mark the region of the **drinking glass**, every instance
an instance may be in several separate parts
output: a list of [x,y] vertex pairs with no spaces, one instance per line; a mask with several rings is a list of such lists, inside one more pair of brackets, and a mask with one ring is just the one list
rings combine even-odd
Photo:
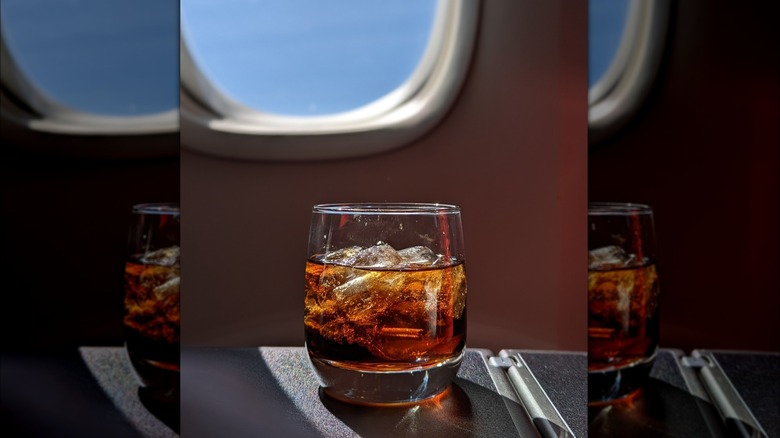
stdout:
[[180,334],[180,213],[178,203],[155,203],[151,204],[139,204],[132,207],[124,281],[124,321],[125,347],[133,367],[146,393],[157,400],[167,402],[178,402],[180,362],[179,356]]
[[640,390],[653,364],[659,340],[659,290],[653,210],[649,205],[629,203],[590,203],[588,213],[588,395],[590,405],[608,404],[631,396]]
[[313,206],[305,273],[304,326],[308,356],[324,393],[338,400],[359,404],[378,405],[416,402],[445,393],[460,366],[466,342],[466,281],[463,237],[460,208],[454,205],[411,203],[358,203],[354,204],[322,204]]

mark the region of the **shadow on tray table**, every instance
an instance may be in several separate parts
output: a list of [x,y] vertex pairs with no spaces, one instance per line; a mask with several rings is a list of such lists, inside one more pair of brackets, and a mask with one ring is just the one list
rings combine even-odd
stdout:
[[[488,359],[493,354],[485,350],[468,349],[454,385],[439,397],[413,405],[390,407],[359,406],[338,401],[322,394],[312,372],[304,349],[299,347],[263,347],[243,349],[184,348],[182,352],[182,435],[187,437],[230,436],[324,436],[357,437],[417,436],[428,437],[493,436],[498,437],[571,436],[567,422],[584,431],[586,420],[585,404],[580,404],[579,412],[565,411],[566,420],[556,411],[552,417],[536,416],[516,393],[508,392],[510,387],[503,368],[491,365]],[[558,368],[557,383],[582,392],[580,400],[584,400],[585,387],[567,383],[569,379],[584,380],[585,355],[576,355],[580,363],[569,369],[555,365],[557,355],[549,355],[550,368]],[[534,402],[544,408],[544,401],[539,399]],[[530,381],[531,392],[535,391]]]
[[642,392],[630,400],[606,406],[588,408],[588,437],[773,437],[778,437],[778,377],[780,373],[780,355],[773,353],[762,353],[694,350],[689,357],[679,350],[660,350],[649,379]]
[[3,352],[0,379],[2,399],[2,429],[5,436],[54,437],[66,436],[91,437],[113,437],[176,436],[179,418],[178,407],[162,406],[148,401],[141,392],[122,347],[81,348],[42,352]]

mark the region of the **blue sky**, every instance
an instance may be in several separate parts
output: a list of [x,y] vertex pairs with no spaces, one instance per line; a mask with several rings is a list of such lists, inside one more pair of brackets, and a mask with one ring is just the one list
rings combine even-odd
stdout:
[[188,44],[207,76],[229,95],[257,109],[286,114],[326,114],[350,109],[370,102],[398,86],[411,74],[427,43],[436,2],[432,0],[342,0],[325,2],[320,0],[182,0],[180,12],[178,0],[2,0],[3,40],[22,71],[47,94],[57,100],[81,110],[116,115],[148,114],[178,108],[179,46],[179,20],[186,24]]
[[182,0],[182,24],[189,47],[200,66],[214,82],[221,85],[224,92],[254,108],[282,114],[315,115],[344,111],[369,103],[397,87],[412,73],[427,44],[436,4],[436,0],[343,0],[333,1],[311,0],[239,0],[229,2],[215,2],[211,0]]
[[589,0],[589,34],[588,38],[589,52],[589,86],[591,86],[604,74],[617,50],[627,16],[629,0]]
[[23,72],[48,95],[78,109],[112,115],[133,115],[154,113],[178,108],[179,45],[178,26],[178,1],[170,0],[2,0],[2,39]]

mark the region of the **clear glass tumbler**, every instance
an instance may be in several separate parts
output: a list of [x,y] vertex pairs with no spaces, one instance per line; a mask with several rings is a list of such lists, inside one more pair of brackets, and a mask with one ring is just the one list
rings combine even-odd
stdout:
[[377,203],[373,204],[326,204],[313,206],[305,275],[305,304],[304,319],[306,346],[308,355],[323,392],[336,399],[357,404],[379,405],[416,402],[441,394],[449,387],[461,364],[466,340],[466,284],[464,248],[460,208],[454,205],[401,203]]
[[180,213],[178,204],[171,203],[138,204],[132,208],[124,282],[124,320],[125,346],[133,367],[147,394],[162,402],[179,402],[180,344]]
[[611,403],[631,396],[641,389],[653,364],[659,340],[659,284],[656,263],[656,241],[652,208],[646,205],[627,203],[590,203],[588,214],[588,396],[590,405]]

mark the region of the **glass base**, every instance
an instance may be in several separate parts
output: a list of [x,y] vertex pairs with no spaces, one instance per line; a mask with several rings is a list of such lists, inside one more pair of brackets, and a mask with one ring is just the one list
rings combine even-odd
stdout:
[[128,354],[134,372],[146,397],[155,399],[164,403],[179,403],[180,395],[180,380],[179,363],[172,364],[151,360],[139,358],[137,354],[131,354],[128,350]]
[[393,405],[413,403],[434,397],[447,389],[455,377],[463,359],[463,351],[459,355],[436,364],[399,371],[362,371],[339,366],[339,362],[319,359],[310,356],[310,360],[323,392],[334,399],[354,404],[373,405]]
[[169,404],[174,404],[178,405],[180,402],[180,386],[178,381],[176,382],[172,382],[168,385],[142,386],[139,387],[139,393],[143,393],[145,398],[153,399],[160,403]]
[[625,367],[600,371],[588,371],[588,406],[597,406],[620,402],[631,398],[639,392],[647,379],[653,364],[655,356],[654,356]]

